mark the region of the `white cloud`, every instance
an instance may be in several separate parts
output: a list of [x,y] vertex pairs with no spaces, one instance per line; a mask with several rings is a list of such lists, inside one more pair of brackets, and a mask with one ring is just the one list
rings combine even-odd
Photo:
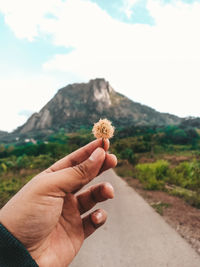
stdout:
[[129,19],[133,14],[133,8],[135,5],[136,4],[142,0],[124,0],[123,3],[123,7],[121,8],[122,12],[124,12]]
[[27,110],[31,110],[36,112],[40,110],[49,100],[56,93],[56,89],[59,89],[61,85],[55,79],[50,76],[46,75],[33,75],[22,73],[18,73],[16,76],[12,74],[12,79],[8,78],[0,77],[0,91],[1,95],[0,102],[0,130],[5,130],[10,131],[16,128],[24,123],[28,119],[20,111]]
[[[152,26],[135,24],[136,25],[130,25],[114,20],[98,7],[88,2],[80,1],[74,1],[83,3],[79,7],[78,22],[76,17],[66,21],[63,17],[56,22],[55,28],[53,33],[55,43],[66,44],[71,41],[70,45],[75,48],[72,53],[65,55],[57,55],[48,62],[44,64],[45,69],[54,70],[70,71],[78,74],[86,79],[98,77],[105,77],[112,83],[114,87],[133,99],[151,106],[162,111],[175,113],[181,116],[194,115],[200,115],[198,108],[198,104],[194,97],[197,93],[200,86],[200,82],[198,78],[198,70],[200,66],[200,51],[199,53],[200,41],[199,29],[200,21],[200,3],[185,4],[176,0],[176,3],[163,5],[158,1],[149,1],[147,7],[151,15],[156,20],[156,25]],[[68,12],[72,14],[76,14],[76,4],[69,6],[66,5],[62,13]],[[66,35],[61,35],[58,29],[63,29],[66,25],[73,25],[70,30],[66,29]],[[98,24],[100,20],[103,24]],[[91,24],[92,28],[87,26]]]
[[10,27],[13,31],[16,36],[21,39],[26,37],[29,41],[33,41],[39,34],[40,29],[40,25],[44,19],[45,15],[54,13],[60,5],[62,1],[60,0],[19,0],[15,1],[11,0],[0,0],[0,10],[5,16],[5,21]]
[[[193,115],[200,116],[200,112],[198,100],[198,93],[200,86],[199,74],[200,64],[200,37],[199,33],[200,17],[200,3],[187,4],[180,1],[164,4],[156,0],[149,0],[146,6],[155,22],[154,26],[138,24],[126,24],[112,18],[96,4],[86,0],[51,1],[40,6],[43,1],[35,1],[33,10],[23,8],[18,14],[17,7],[9,12],[9,4],[7,4],[6,20],[16,35],[32,40],[39,35],[44,33],[52,36],[54,44],[74,48],[72,52],[65,55],[56,55],[50,60],[44,64],[44,70],[54,74],[54,70],[73,74],[85,81],[97,77],[104,77],[109,80],[115,89],[127,95],[134,100],[146,104],[164,112],[174,113],[182,116]],[[27,25],[32,25],[29,32],[22,22],[18,28],[13,21],[19,19],[19,13],[23,19],[23,12],[27,14]],[[44,17],[48,13],[53,14],[57,19]],[[9,0],[0,0],[0,9],[2,10],[1,2],[9,3]],[[131,6],[135,1],[127,1]],[[35,16],[36,12],[40,15]]]

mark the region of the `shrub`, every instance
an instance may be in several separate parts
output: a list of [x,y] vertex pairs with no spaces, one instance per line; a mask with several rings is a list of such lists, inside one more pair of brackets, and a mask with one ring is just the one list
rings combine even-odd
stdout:
[[0,193],[1,191],[0,200],[0,207],[1,207],[17,192],[23,185],[22,179],[21,179],[11,178],[13,179],[5,180],[0,181]]
[[159,181],[154,177],[150,177],[148,180],[148,181],[143,182],[144,188],[144,189],[149,190],[164,190],[164,185],[165,185],[163,181]]
[[8,171],[7,170],[7,166],[3,161],[0,165],[0,170],[4,172]]
[[122,151],[120,154],[120,158],[123,159],[127,159],[130,163],[134,163],[136,159],[134,152],[129,148],[127,148],[123,150]]
[[171,206],[171,204],[169,203],[162,202],[159,202],[155,203],[151,203],[151,205],[156,211],[157,212],[161,215],[163,215],[164,211],[164,209],[165,209]]
[[175,188],[171,191],[169,193],[174,196],[177,196],[182,198],[189,204],[199,209],[200,209],[200,195],[197,193],[190,190],[178,187]]
[[134,173],[132,169],[130,169],[125,166],[120,166],[122,167],[117,167],[116,170],[117,174],[121,177],[133,177]]
[[137,176],[139,180],[143,183],[145,189],[152,190],[164,190],[165,180],[168,174],[169,168],[169,164],[168,162],[163,160],[159,160],[158,162],[152,163],[138,164],[136,167]]
[[23,156],[19,156],[16,161],[16,165],[18,169],[27,168],[29,168],[31,163],[31,161],[30,157],[29,157],[26,155],[21,155]]
[[35,169],[43,169],[48,167],[55,162],[54,158],[53,158],[48,154],[46,155],[41,155],[37,157],[34,157],[30,166],[30,168]]
[[168,183],[183,187],[184,188],[185,188],[198,191],[200,188],[200,162],[196,161],[188,162],[183,162],[174,168],[171,169],[168,173],[168,177],[166,180]]

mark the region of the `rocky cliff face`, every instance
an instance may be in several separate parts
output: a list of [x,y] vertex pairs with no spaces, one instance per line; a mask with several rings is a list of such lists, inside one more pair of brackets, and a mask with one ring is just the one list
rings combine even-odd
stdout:
[[126,97],[118,93],[112,88],[108,82],[103,79],[89,80],[89,83],[73,84],[67,86],[59,90],[55,96],[42,108],[40,112],[32,115],[25,124],[18,128],[16,132],[21,133],[21,134],[36,131],[49,130],[47,129],[56,130],[62,127],[71,130],[75,130],[81,127],[90,127],[100,118],[105,117],[113,121],[114,125],[119,126],[123,126],[131,124],[143,125],[152,124],[159,125],[172,124],[176,124],[180,123],[181,119],[173,115],[160,113],[151,108],[132,101]]
[[0,137],[3,137],[8,135],[8,132],[2,131],[0,131]]

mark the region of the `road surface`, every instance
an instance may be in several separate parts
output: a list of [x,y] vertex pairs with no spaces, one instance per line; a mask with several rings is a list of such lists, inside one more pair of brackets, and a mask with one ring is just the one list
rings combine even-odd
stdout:
[[91,184],[98,183],[102,181],[110,181],[115,190],[115,198],[106,202],[98,204],[95,208],[100,207],[104,208],[108,213],[108,218],[106,223],[84,242],[84,244],[79,253],[69,267],[200,267],[200,257],[178,233],[173,229],[130,187],[119,177],[115,174],[113,170],[109,170],[102,175],[96,178]]

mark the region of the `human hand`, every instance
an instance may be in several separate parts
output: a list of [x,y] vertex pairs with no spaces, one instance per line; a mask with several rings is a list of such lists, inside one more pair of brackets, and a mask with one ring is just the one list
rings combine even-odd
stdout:
[[0,211],[0,221],[18,240],[22,242],[38,265],[42,267],[63,267],[68,266],[78,252],[84,240],[106,221],[107,216],[105,211],[100,209],[82,218],[81,215],[88,211],[97,203],[114,197],[114,192],[112,186],[108,183],[102,183],[91,187],[80,193],[74,194],[100,173],[115,166],[117,162],[115,155],[106,153],[109,147],[109,141],[104,139],[104,149],[101,148],[103,140],[99,139],[92,142],[55,163],[49,168],[36,176],[21,189]]

